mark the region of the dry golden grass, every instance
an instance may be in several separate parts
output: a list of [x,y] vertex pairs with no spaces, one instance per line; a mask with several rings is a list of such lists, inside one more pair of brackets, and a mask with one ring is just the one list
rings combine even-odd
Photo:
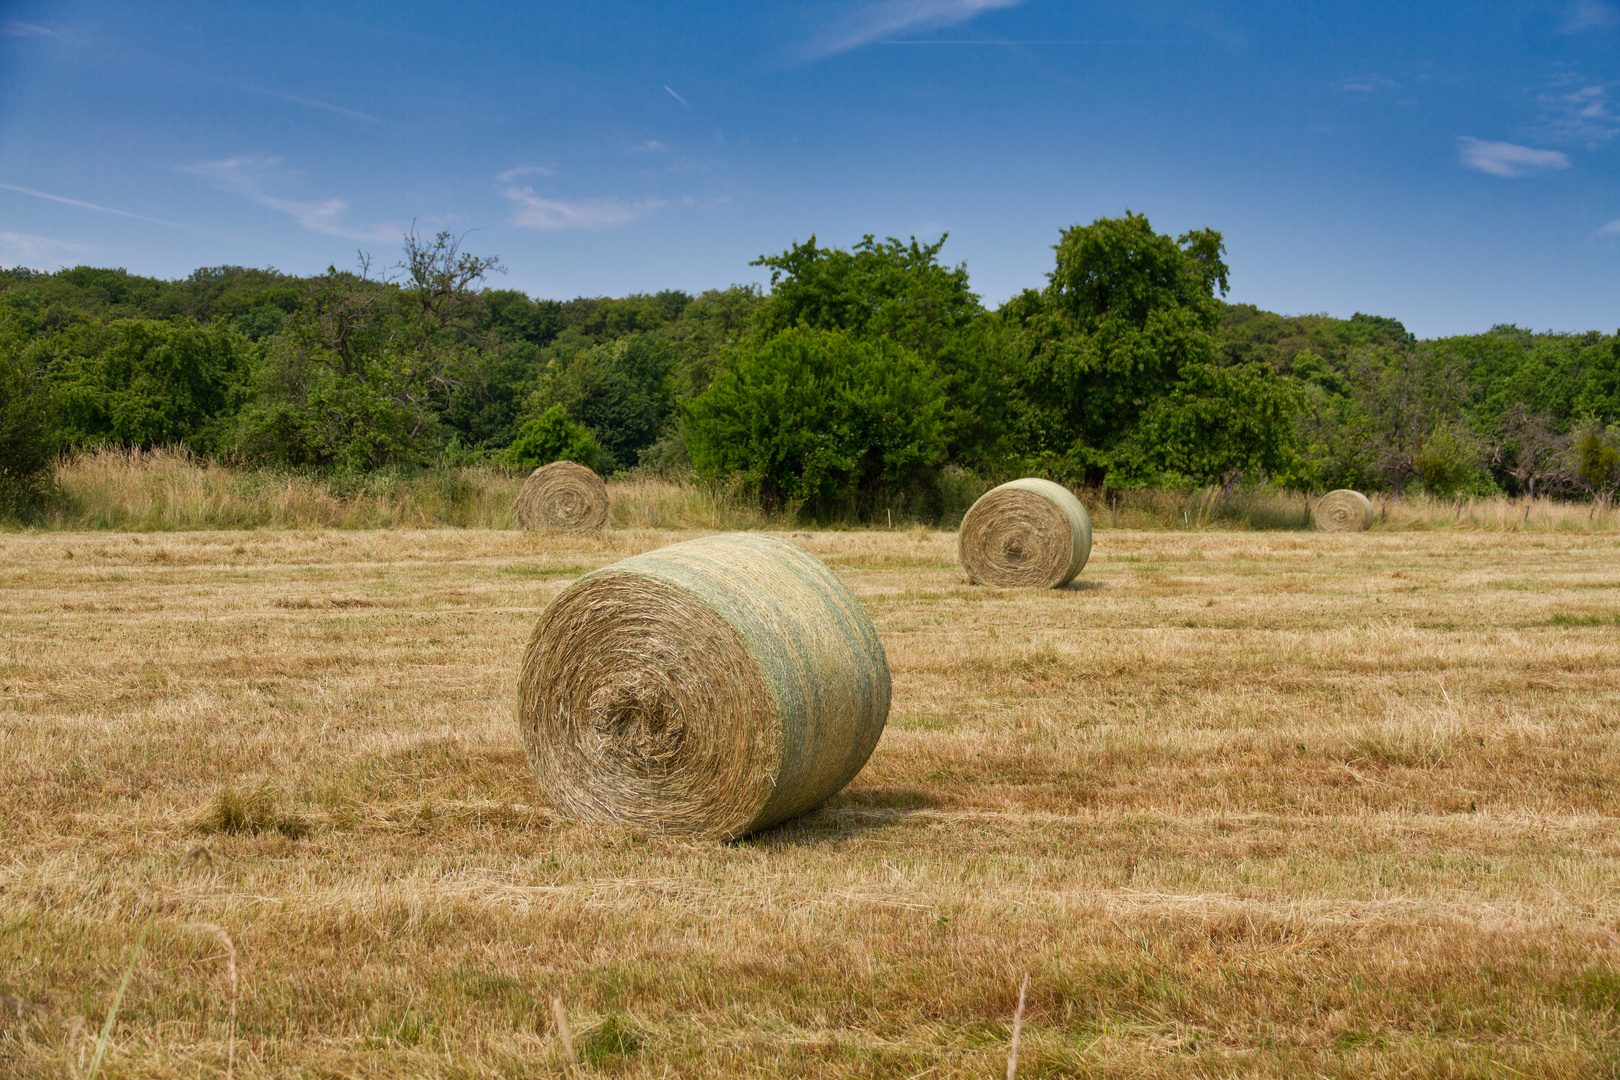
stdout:
[[[445,468],[409,474],[385,470],[366,475],[328,477],[237,469],[175,450],[103,449],[65,458],[56,469],[57,504],[40,525],[50,529],[161,531],[272,528],[378,529],[407,527],[518,528],[514,507],[525,473],[492,467]],[[1094,529],[1314,531],[1311,496],[1281,492],[1241,492],[1224,499],[1214,488],[1187,492],[1144,490],[1106,496],[1082,491]],[[1507,497],[1439,499],[1416,494],[1400,500],[1374,494],[1375,531],[1598,532],[1620,530],[1620,506],[1546,500],[1531,503]],[[611,528],[720,531],[795,527],[784,513],[767,510],[735,485],[623,475],[609,481]],[[992,481],[947,469],[945,524],[954,526],[976,498],[992,488]],[[911,524],[898,517],[883,523],[904,529]]]
[[[515,505],[528,473],[492,467],[447,468],[415,473],[383,471],[364,475],[328,477],[234,468],[178,450],[113,449],[84,452],[61,460],[53,476],[60,498],[41,525],[56,529],[111,529],[141,531],[183,531],[205,529],[308,528],[368,529],[410,527],[518,528]],[[713,530],[759,528],[781,522],[727,485],[642,477],[610,481],[610,525],[619,528],[691,528]]]
[[1092,562],[1069,590],[1007,591],[962,585],[951,534],[926,531],[794,534],[844,575],[875,615],[896,686],[889,729],[865,773],[820,812],[740,844],[693,843],[562,824],[537,800],[514,721],[516,675],[526,637],[543,605],[583,570],[690,535],[644,530],[581,537],[470,530],[125,534],[24,533],[0,536],[0,1076],[61,1078],[84,1066],[124,972],[131,973],[102,1066],[102,1077],[218,1077],[228,1065],[233,993],[216,925],[234,942],[239,979],[234,1068],[237,1077],[540,1077],[566,1068],[553,999],[561,999],[582,1076],[986,1077],[1004,1074],[1022,974],[1031,975],[1020,1035],[1018,1076],[1611,1076],[1620,1074],[1620,843],[1620,537],[1577,533],[1142,533],[1100,534]]

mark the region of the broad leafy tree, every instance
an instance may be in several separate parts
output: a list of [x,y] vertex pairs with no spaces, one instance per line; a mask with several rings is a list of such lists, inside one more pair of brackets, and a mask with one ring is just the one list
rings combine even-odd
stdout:
[[499,262],[462,251],[453,235],[442,231],[431,242],[409,234],[396,276],[374,279],[364,256],[359,274],[329,270],[312,284],[304,303],[271,345],[260,374],[257,402],[243,417],[241,448],[251,458],[358,470],[395,462],[429,461],[443,441],[439,407],[474,370],[482,340],[478,331],[488,318],[477,286]]
[[1005,369],[1003,343],[986,323],[980,298],[970,289],[966,264],[950,267],[938,259],[948,235],[928,244],[889,238],[881,242],[868,234],[850,250],[819,246],[814,236],[777,255],[760,257],[753,264],[771,268],[770,292],[760,305],[756,318],[760,333],[767,337],[790,327],[844,331],[860,340],[884,340],[896,343],[925,359],[944,382],[948,404],[946,420],[949,455],[969,464],[999,463],[1009,387]]
[[57,437],[66,445],[76,447],[110,444],[143,447],[183,444],[207,453],[221,448],[226,438],[225,424],[247,396],[251,343],[221,322],[205,328],[188,318],[169,321],[127,319],[75,328],[54,340],[47,372],[56,397]]
[[1146,217],[1129,212],[1122,218],[1104,218],[1062,231],[1047,289],[1013,298],[999,314],[1012,333],[1023,407],[1022,437],[1026,453],[1038,466],[1091,482],[1145,483],[1187,479],[1231,485],[1244,471],[1281,466],[1291,445],[1295,396],[1281,392],[1253,369],[1240,373],[1218,371],[1214,336],[1224,309],[1216,295],[1228,286],[1220,233],[1202,229],[1175,238],[1155,233]]

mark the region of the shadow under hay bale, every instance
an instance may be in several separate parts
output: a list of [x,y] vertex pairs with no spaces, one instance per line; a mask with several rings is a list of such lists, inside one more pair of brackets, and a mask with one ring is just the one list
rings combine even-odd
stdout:
[[972,583],[1008,587],[1061,587],[1073,580],[1088,560],[1092,544],[1091,522],[1083,504],[1067,489],[1046,479],[1024,478],[998,486],[976,501],[963,519],[958,542],[960,562]]
[[797,546],[759,534],[729,534],[686,542],[621,561],[585,576],[558,596],[540,617],[523,660],[518,719],[536,782],[560,814],[580,820],[613,823],[669,834],[734,838],[805,813],[844,787],[861,770],[880,738],[890,705],[890,677],[884,651],[873,623],[855,595],[827,566]]
[[516,500],[515,513],[521,527],[526,530],[564,530],[571,531],[600,530],[606,525],[609,506],[606,484],[593,470],[569,461],[557,461],[534,470],[525,482]]
[[1322,497],[1314,507],[1313,518],[1318,530],[1332,532],[1365,531],[1371,527],[1374,517],[1374,507],[1365,495],[1350,489],[1338,489]]

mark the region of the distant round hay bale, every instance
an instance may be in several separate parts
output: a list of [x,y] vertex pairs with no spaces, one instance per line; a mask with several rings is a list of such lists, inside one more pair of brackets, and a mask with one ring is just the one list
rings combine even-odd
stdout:
[[1313,515],[1316,526],[1321,531],[1336,532],[1365,531],[1371,527],[1374,517],[1374,509],[1369,499],[1359,492],[1349,489],[1338,489],[1327,494],[1318,501],[1313,511]]
[[1091,524],[1084,506],[1068,489],[1047,480],[1026,477],[998,486],[978,499],[964,516],[959,535],[959,558],[972,583],[1009,587],[1060,587],[1072,581],[1088,560],[1092,544]]
[[569,461],[557,461],[534,470],[526,480],[517,498],[515,509],[519,525],[526,530],[600,530],[607,522],[609,502],[605,483],[593,470]]
[[553,600],[537,622],[523,661],[519,686],[519,720],[525,749],[539,787],[557,810],[572,819],[621,824],[668,834],[735,837],[784,821],[816,806],[847,784],[865,764],[882,734],[890,703],[890,677],[882,644],[861,602],[827,566],[796,545],[758,534],[734,533],[685,542],[618,562],[582,577]]

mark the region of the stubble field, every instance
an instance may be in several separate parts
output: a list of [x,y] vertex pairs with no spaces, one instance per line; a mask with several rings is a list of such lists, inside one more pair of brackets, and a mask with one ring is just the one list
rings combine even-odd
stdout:
[[567,1066],[551,999],[562,998],[582,1076],[1004,1076],[1019,981],[1030,976],[1017,1076],[1595,1076],[1620,1074],[1620,538],[1613,534],[1105,532],[1077,586],[1049,593],[964,585],[948,532],[792,533],[839,572],[870,608],[887,648],[896,689],[888,729],[869,766],[846,792],[801,821],[735,844],[684,841],[558,822],[533,789],[514,721],[516,669],[543,605],[584,570],[692,535],[644,530],[583,538],[451,530],[33,533],[0,538],[0,1076],[82,1076],[121,980],[129,980],[101,1062],[101,1077],[217,1077],[228,1066],[232,992],[217,924],[237,949],[236,1077],[521,1077],[562,1075]]

